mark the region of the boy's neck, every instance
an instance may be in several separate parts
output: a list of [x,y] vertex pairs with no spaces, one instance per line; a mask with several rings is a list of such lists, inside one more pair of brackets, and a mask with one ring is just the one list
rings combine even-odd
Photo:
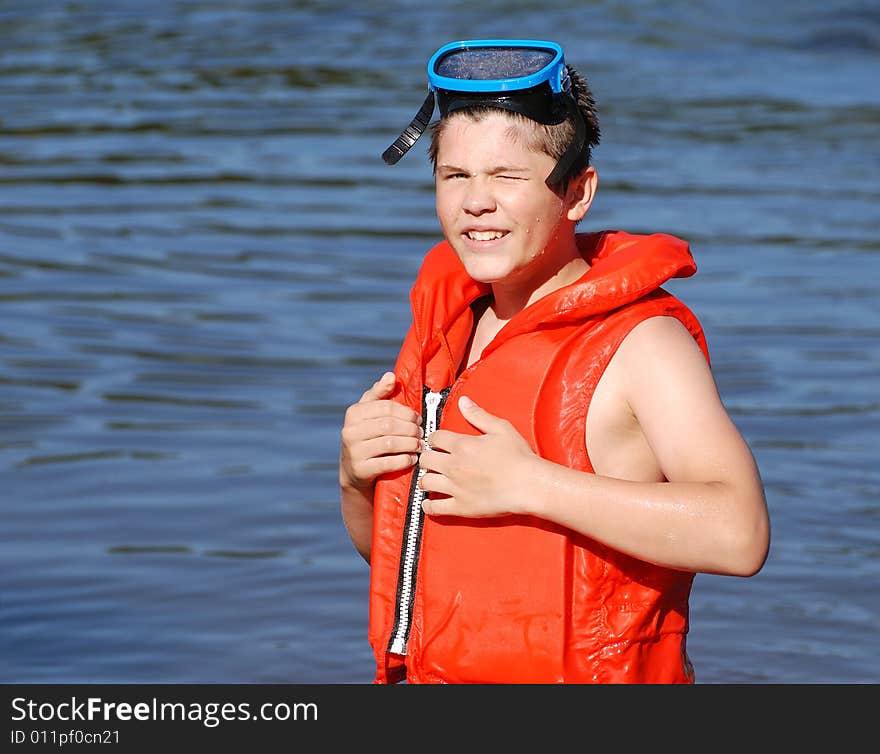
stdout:
[[534,302],[554,291],[576,281],[589,269],[589,265],[579,252],[574,241],[564,263],[555,267],[540,278],[531,277],[525,280],[506,280],[492,284],[493,299],[490,307],[498,321],[505,322]]

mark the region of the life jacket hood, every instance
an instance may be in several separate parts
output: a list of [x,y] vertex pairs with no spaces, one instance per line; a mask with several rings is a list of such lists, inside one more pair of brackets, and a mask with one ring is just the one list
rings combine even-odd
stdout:
[[[615,230],[605,230],[593,233],[575,235],[579,250],[590,267],[578,280],[552,292],[528,306],[507,323],[482,353],[487,356],[508,339],[520,333],[577,322],[604,314],[641,298],[658,289],[671,278],[687,278],[696,272],[696,266],[687,242],[667,234],[638,235]],[[471,279],[450,245],[444,241],[434,246],[425,257],[419,274],[410,294],[415,335],[423,351],[423,358],[429,362],[449,341],[443,336],[460,318],[463,310],[480,297],[491,294],[491,286]],[[453,372],[458,364],[449,364]]]
[[[686,241],[667,234],[637,235],[615,230],[607,230],[593,233],[576,235],[578,249],[590,267],[580,279],[543,297],[524,310],[524,327],[537,323],[551,323],[555,321],[571,321],[603,313],[638,299],[673,278],[689,277],[696,272],[696,265]],[[443,327],[460,312],[460,302],[491,293],[491,286],[477,282],[468,276],[448,242],[442,242],[432,248],[423,260],[422,271],[411,291],[410,300],[414,312],[431,313],[433,327]]]

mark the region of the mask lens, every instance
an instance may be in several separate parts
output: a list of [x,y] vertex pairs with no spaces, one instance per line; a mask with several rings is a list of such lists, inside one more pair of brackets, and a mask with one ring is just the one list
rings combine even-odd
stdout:
[[520,78],[535,75],[552,63],[556,55],[554,51],[526,48],[482,47],[484,48],[466,48],[450,51],[437,60],[433,71],[438,75],[451,79],[464,80],[500,80]]

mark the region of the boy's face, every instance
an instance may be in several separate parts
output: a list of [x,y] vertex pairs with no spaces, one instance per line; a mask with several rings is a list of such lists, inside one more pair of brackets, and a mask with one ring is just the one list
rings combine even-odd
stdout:
[[549,155],[529,150],[527,144],[531,125],[497,111],[478,120],[452,115],[440,137],[436,166],[436,210],[442,230],[470,276],[479,282],[529,285],[531,281],[541,282],[569,259],[574,246],[574,223],[567,218],[564,201],[544,183],[556,163]]

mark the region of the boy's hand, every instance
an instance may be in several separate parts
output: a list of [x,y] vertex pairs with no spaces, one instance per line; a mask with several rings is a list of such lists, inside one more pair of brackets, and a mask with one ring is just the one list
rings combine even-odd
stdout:
[[347,407],[341,433],[340,472],[340,486],[362,490],[368,489],[379,475],[412,467],[416,463],[421,445],[421,417],[413,410],[389,398],[397,381],[393,372],[386,372],[380,379],[364,392],[358,402]]
[[434,515],[453,515],[469,517],[494,516],[526,512],[529,480],[534,470],[533,462],[539,460],[526,441],[509,421],[493,415],[478,406],[466,397],[461,397],[458,405],[463,417],[483,434],[475,436],[437,429],[427,440],[430,450],[425,450],[420,457],[420,467],[425,470],[420,481],[421,488],[435,494],[423,502],[424,512]]

